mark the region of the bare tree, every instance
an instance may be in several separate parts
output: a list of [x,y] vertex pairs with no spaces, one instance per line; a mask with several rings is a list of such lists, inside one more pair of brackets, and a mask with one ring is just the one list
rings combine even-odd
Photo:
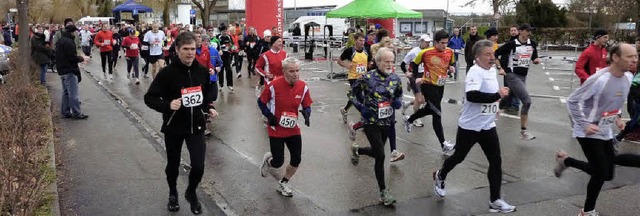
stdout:
[[27,67],[31,62],[30,54],[29,31],[28,19],[29,7],[29,0],[16,0],[16,4],[18,8],[19,37],[18,50],[20,58],[20,67]]
[[209,24],[209,18],[212,13],[217,1],[218,0],[191,0],[199,9],[200,10],[200,14],[203,24],[203,26],[208,26]]

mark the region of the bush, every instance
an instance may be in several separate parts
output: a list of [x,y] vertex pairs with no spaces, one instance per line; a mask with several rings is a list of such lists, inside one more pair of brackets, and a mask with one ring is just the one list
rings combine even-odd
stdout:
[[0,87],[0,215],[36,215],[49,214],[50,202],[52,197],[47,188],[55,179],[55,170],[49,164],[48,146],[52,141],[52,134],[51,115],[48,104],[48,96],[46,90],[37,84],[35,77],[36,70],[31,68],[12,68],[10,74],[6,77],[8,82]]
[[[595,29],[585,28],[537,28],[532,33],[532,37],[540,46],[548,44],[557,45],[577,45],[581,47],[587,46],[591,41]],[[626,42],[633,43],[635,39],[635,34],[631,31],[620,30],[616,31],[612,29],[606,29],[609,33],[611,42]],[[510,37],[509,31],[510,27],[502,27],[498,29],[499,33],[499,41],[507,41]]]

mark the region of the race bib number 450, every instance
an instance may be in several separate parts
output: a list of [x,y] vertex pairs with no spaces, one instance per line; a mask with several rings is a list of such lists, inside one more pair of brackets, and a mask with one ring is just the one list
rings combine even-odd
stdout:
[[390,102],[382,102],[378,104],[378,118],[381,119],[387,118],[393,115],[393,109]]
[[483,115],[496,115],[496,114],[498,111],[498,102],[493,102],[495,103],[487,103],[481,104],[480,114]]
[[201,105],[203,102],[203,95],[202,90],[200,86],[197,86],[193,87],[185,88],[181,90],[182,98],[182,102],[183,106],[188,107],[195,107]]
[[599,122],[598,125],[599,128],[609,127],[614,123],[617,118],[618,113],[619,115],[619,110],[615,110],[611,111],[603,112],[602,114]]
[[297,113],[289,112],[283,112],[280,118],[279,125],[285,128],[294,128],[297,124]]

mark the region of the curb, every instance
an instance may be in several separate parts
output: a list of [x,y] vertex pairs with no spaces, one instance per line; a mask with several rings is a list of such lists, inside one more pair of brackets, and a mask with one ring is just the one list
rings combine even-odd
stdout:
[[[52,216],[61,216],[59,198],[57,180],[58,180],[57,171],[56,161],[55,146],[55,140],[53,118],[53,109],[51,99],[47,98],[48,100],[46,104],[49,109],[50,113],[49,124],[51,127],[50,135],[47,150],[49,154],[49,166],[53,169],[53,173],[55,177],[53,181],[49,186],[49,190],[53,195],[54,198],[52,202],[51,211]],[[46,93],[51,97],[49,90],[45,88]]]

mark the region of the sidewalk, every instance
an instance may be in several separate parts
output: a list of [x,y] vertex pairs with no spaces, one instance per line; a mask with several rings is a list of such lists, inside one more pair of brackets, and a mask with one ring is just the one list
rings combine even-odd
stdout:
[[[192,215],[187,201],[183,198],[186,187],[186,174],[183,170],[178,181],[181,209],[176,213],[171,213],[166,210],[168,190],[164,172],[166,158],[164,150],[138,126],[126,115],[115,100],[106,94],[92,77],[83,72],[83,79],[79,86],[81,108],[84,113],[90,116],[87,120],[76,120],[62,119],[60,115],[61,85],[59,76],[53,72],[46,75],[52,101],[54,121],[59,139],[57,143],[59,192],[62,215]],[[199,196],[203,205],[203,215],[218,215],[225,214],[199,190]]]

